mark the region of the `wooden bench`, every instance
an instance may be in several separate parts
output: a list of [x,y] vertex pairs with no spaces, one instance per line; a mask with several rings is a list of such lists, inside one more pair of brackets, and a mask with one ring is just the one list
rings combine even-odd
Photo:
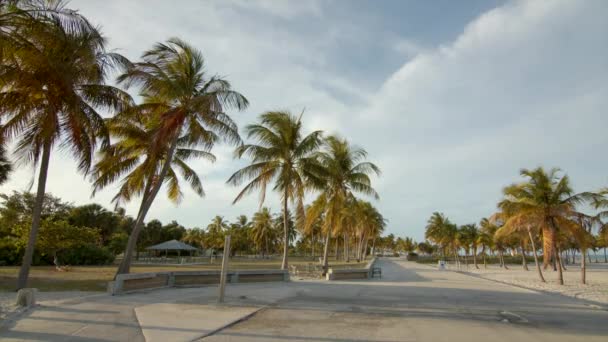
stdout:
[[371,278],[374,278],[376,274],[377,275],[378,275],[380,279],[382,275],[382,271],[380,267],[373,267],[372,270],[371,274]]

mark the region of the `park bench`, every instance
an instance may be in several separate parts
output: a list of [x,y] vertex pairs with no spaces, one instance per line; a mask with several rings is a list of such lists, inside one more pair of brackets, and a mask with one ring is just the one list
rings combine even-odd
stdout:
[[374,278],[376,274],[377,275],[378,275],[380,279],[382,275],[382,271],[380,267],[373,267],[372,270],[371,274],[371,278]]

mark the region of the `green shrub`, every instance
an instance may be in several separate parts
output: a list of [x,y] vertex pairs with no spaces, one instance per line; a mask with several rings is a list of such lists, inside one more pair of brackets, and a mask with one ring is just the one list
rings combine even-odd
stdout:
[[66,250],[60,252],[58,255],[59,260],[62,265],[101,265],[114,263],[115,255],[105,247],[99,247],[93,244],[89,244]]

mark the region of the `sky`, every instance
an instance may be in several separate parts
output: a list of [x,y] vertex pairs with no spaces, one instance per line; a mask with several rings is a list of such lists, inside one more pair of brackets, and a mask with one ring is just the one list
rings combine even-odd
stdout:
[[[170,1],[73,0],[68,4],[102,27],[111,47],[134,61],[156,42],[179,36],[203,52],[208,73],[226,77],[251,103],[247,110],[229,113],[242,128],[267,110],[288,110],[294,113],[303,112],[306,131],[321,129],[330,134],[338,134],[368,151],[370,160],[382,168],[382,176],[372,179],[381,199],[373,202],[388,220],[387,233],[423,240],[427,218],[437,210],[459,224],[474,223],[494,212],[503,187],[519,180],[520,168],[558,167],[568,174],[576,191],[596,190],[608,185],[607,161],[604,155],[608,142],[608,0],[501,1],[496,0],[377,1]],[[240,189],[224,184],[228,177],[247,161],[233,159],[232,146],[216,146],[216,163],[197,161],[191,163],[202,178],[207,196],[201,199],[189,190],[180,206],[172,205],[161,192],[147,217],[167,222],[175,220],[187,227],[205,227],[216,214],[232,220],[241,213],[250,216],[259,208],[259,196],[251,196],[235,205],[230,204]],[[75,204],[97,202],[110,207],[115,188],[109,188],[92,198],[90,181],[76,172],[76,163],[60,149],[51,156],[47,191]],[[31,166],[21,164],[0,192],[27,190],[35,173]],[[275,194],[263,203],[278,212],[280,205]],[[137,199],[126,206],[128,213],[135,216],[138,204]]]

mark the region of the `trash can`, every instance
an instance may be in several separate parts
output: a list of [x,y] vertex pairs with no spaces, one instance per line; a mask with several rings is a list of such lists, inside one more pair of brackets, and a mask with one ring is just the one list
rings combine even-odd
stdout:
[[445,261],[443,260],[439,260],[438,263],[438,269],[441,270],[445,270]]

